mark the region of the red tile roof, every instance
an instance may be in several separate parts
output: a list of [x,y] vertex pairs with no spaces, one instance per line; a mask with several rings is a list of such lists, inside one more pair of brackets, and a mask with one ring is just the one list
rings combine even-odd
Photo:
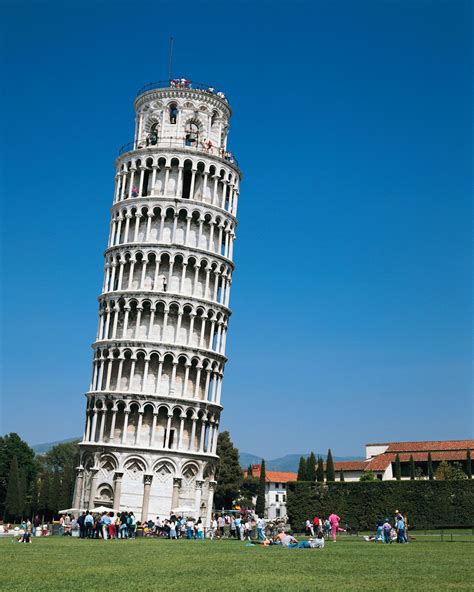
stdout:
[[[291,472],[265,471],[265,481],[269,483],[284,483],[297,480],[297,473]],[[257,478],[260,477],[261,464],[253,464],[252,467],[252,475]],[[244,475],[247,476],[247,469],[244,470]]]
[[453,440],[451,441],[428,441],[406,442],[390,442],[378,444],[367,444],[367,446],[385,445],[389,447],[386,452],[406,452],[439,451],[462,450],[467,451],[468,448],[474,450],[474,440]]
[[[367,467],[367,470],[384,470],[393,462],[395,462],[396,457],[396,453],[384,453],[375,458],[370,461]],[[449,451],[431,452],[432,460],[438,462],[445,460],[446,461],[464,461],[466,458],[466,452],[462,450],[460,451]],[[426,462],[428,459],[428,452],[416,452],[414,453],[400,453],[399,455],[401,463],[408,463],[412,455],[415,462]]]
[[[369,460],[361,461],[335,462],[334,465],[335,471],[384,471],[396,458],[396,453],[391,453],[385,452]],[[464,461],[466,458],[466,450],[454,450],[450,451],[432,451],[431,455],[433,461],[439,462],[444,460],[449,461]],[[412,455],[415,462],[426,462],[428,458],[428,452],[403,452],[399,453],[400,461],[408,464]]]
[[[338,461],[334,462],[334,468],[336,472],[341,471],[363,471],[366,469],[368,461],[364,460],[358,461]],[[326,468],[326,463],[324,463],[324,467]]]

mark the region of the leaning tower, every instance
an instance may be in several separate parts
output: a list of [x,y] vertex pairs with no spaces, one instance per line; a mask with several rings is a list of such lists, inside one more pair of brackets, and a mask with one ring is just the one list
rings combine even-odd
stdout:
[[150,84],[139,91],[135,101],[135,140],[121,148],[116,163],[115,187],[102,293],[99,297],[99,321],[94,350],[92,380],[87,396],[85,431],[80,446],[81,453],[74,498],[75,508],[92,508],[102,504],[116,511],[132,511],[142,520],[187,508],[209,523],[215,486],[216,454],[227,331],[230,314],[229,304],[240,175],[238,164],[226,146],[231,110],[224,93],[183,79]]

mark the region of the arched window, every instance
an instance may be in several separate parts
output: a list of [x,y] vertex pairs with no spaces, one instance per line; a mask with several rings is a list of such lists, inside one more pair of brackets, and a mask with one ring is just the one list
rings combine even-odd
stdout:
[[199,129],[196,123],[190,122],[186,125],[185,134],[185,146],[191,146],[195,147],[198,145],[199,135]]
[[150,144],[152,145],[156,145],[158,141],[158,123],[154,123],[151,128],[146,142],[148,146]]
[[178,108],[176,103],[171,103],[169,106],[170,123],[172,124],[176,124],[177,117],[178,113]]
[[211,118],[211,127],[213,127],[215,123],[218,116],[218,113],[215,109],[212,113]]

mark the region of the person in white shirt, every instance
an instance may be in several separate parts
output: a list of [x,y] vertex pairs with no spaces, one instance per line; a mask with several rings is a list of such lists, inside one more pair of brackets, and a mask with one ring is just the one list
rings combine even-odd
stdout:
[[211,521],[211,524],[209,532],[209,537],[212,541],[213,540],[216,534],[218,525],[217,521],[214,516]]
[[257,526],[258,538],[261,542],[265,540],[265,522],[264,518],[258,516],[257,521]]
[[311,548],[324,548],[325,544],[324,533],[320,532],[315,539],[310,539],[309,542]]

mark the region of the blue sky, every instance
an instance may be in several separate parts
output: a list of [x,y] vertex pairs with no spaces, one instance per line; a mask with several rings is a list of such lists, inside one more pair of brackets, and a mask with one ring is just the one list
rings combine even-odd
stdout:
[[234,110],[229,145],[243,169],[231,307],[234,311],[229,332],[221,427],[228,429],[240,449],[269,457],[331,447],[335,454],[361,454],[364,442],[472,437],[471,352],[471,276],[472,272],[471,149],[472,58],[470,2],[387,1],[182,3],[145,2],[1,2],[5,92],[0,99],[2,118],[2,320],[3,348],[1,432],[17,431],[33,444],[82,434],[86,392],[91,374],[91,344],[94,340],[113,187],[113,163],[119,147],[133,138],[133,98],[140,85],[168,77],[168,38],[175,36],[174,73],[223,88]]

